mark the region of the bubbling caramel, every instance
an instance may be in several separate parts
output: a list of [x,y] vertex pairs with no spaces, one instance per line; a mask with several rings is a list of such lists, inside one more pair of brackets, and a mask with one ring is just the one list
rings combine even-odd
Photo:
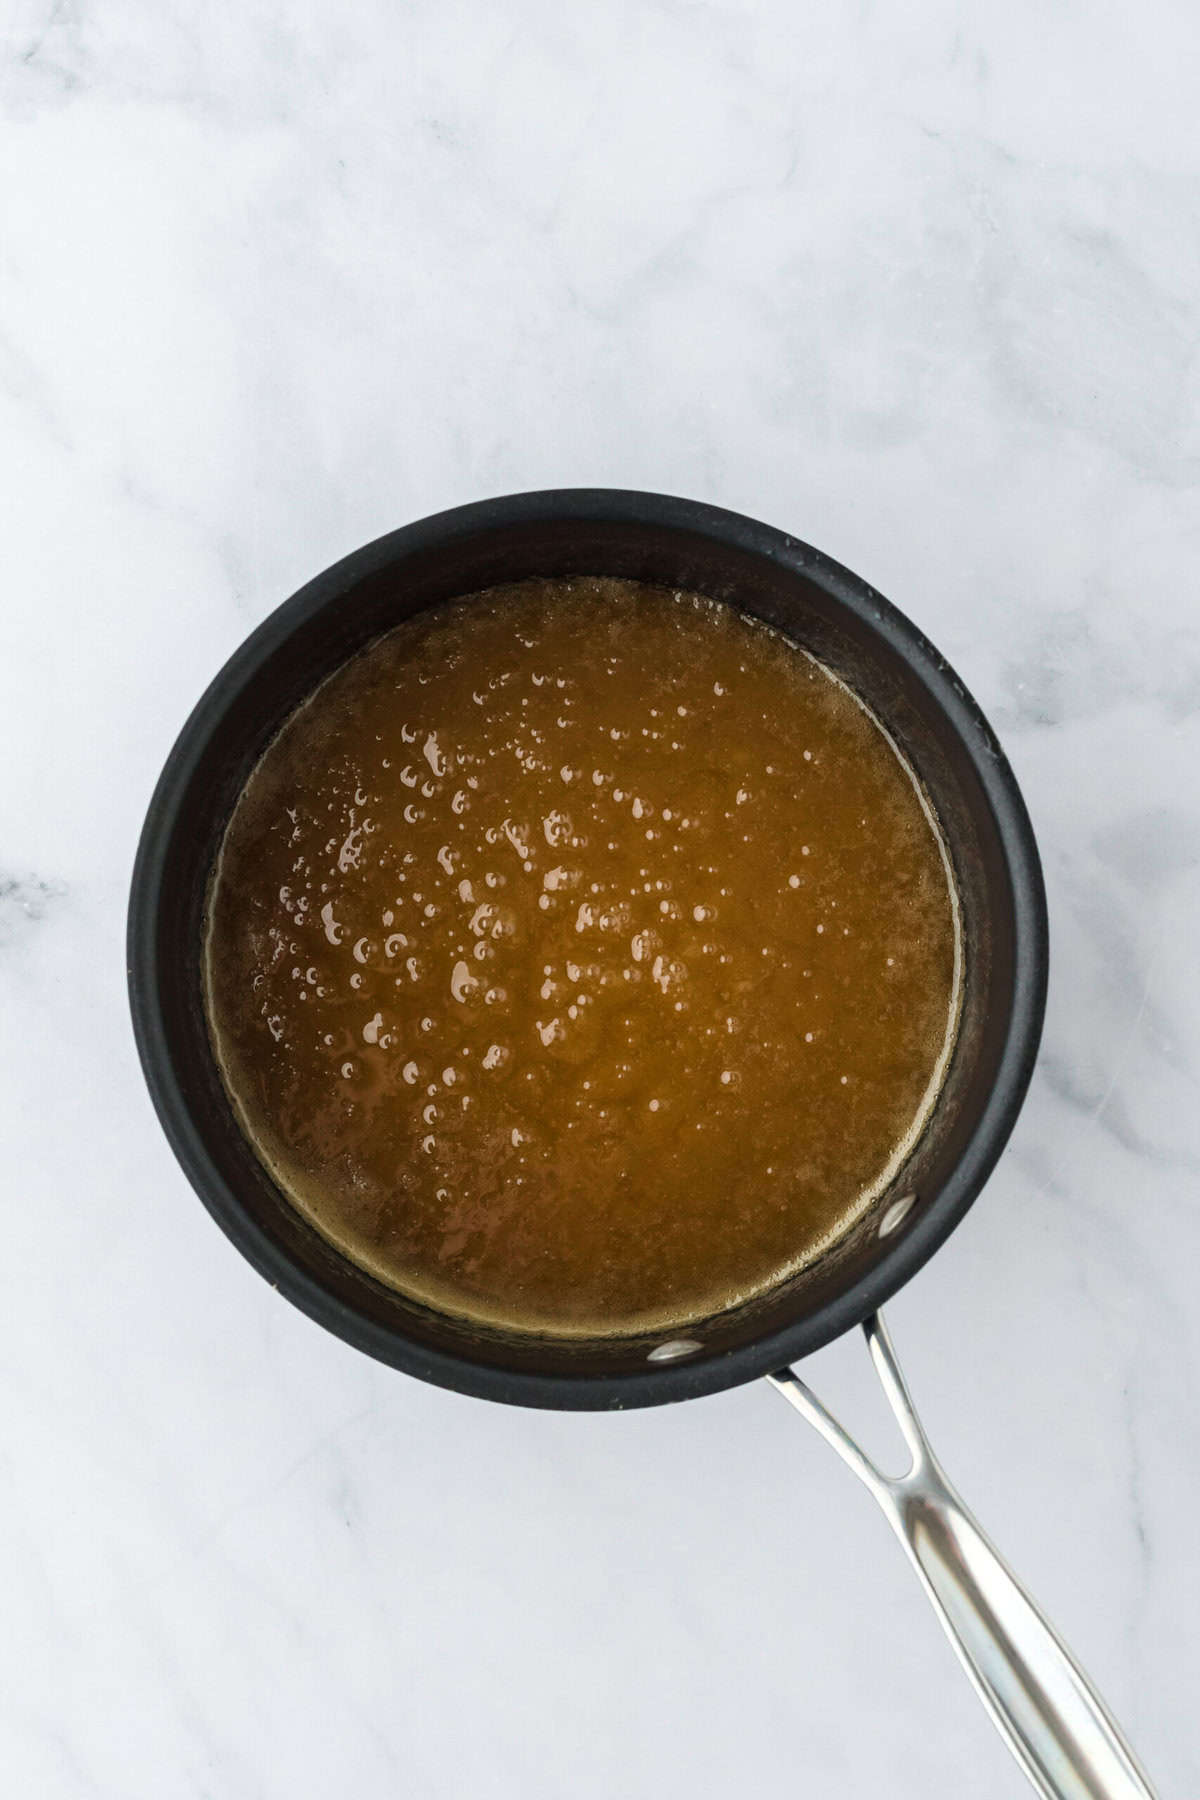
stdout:
[[871,712],[817,661],[767,628],[708,598],[607,578],[529,581],[449,603],[390,631],[331,676],[285,724],[252,773],[226,831],[210,894],[205,963],[210,1030],[229,1094],[245,1134],[290,1201],[339,1250],[387,1284],[438,1309],[516,1331],[600,1336],[682,1326],[756,1295],[826,1250],[892,1178],[929,1114],[954,1041],[960,965],[958,911],[944,844],[913,774]]

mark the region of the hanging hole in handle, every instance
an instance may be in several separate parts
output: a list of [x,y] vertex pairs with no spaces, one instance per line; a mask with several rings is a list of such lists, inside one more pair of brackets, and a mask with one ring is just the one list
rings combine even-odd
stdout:
[[703,1348],[697,1340],[681,1338],[660,1343],[648,1353],[646,1361],[653,1363],[672,1362],[694,1354]]
[[911,1192],[901,1196],[889,1205],[882,1216],[877,1229],[877,1235],[882,1238],[891,1235],[906,1219],[917,1201],[917,1195]]

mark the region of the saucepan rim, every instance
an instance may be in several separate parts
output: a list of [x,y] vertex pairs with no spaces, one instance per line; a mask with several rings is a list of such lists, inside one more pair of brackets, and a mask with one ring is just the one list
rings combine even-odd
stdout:
[[[599,1409],[647,1405],[718,1392],[793,1362],[868,1317],[916,1273],[958,1224],[984,1185],[1013,1127],[1032,1074],[1043,1020],[1048,966],[1048,929],[1043,877],[1031,823],[1015,777],[981,710],[946,661],[915,625],[868,584],[822,552],[774,527],[705,503],[647,492],[613,489],[555,489],[504,496],[443,511],[388,533],[321,572],[267,617],[226,662],[195,706],[167,758],[148,809],[132,874],[126,959],[132,1017],[142,1067],[160,1122],[187,1177],[212,1216],[252,1264],[301,1310],[351,1344],[390,1365],[451,1389],[485,1398],[543,1407]],[[235,701],[289,638],[325,609],[338,604],[369,578],[414,555],[504,527],[569,522],[655,527],[761,558],[814,582],[892,651],[942,714],[985,795],[1011,887],[1013,950],[1010,1013],[994,1081],[949,1179],[848,1288],[791,1323],[713,1356],[615,1374],[554,1374],[501,1366],[428,1345],[360,1312],[319,1283],[256,1220],[218,1168],[190,1107],[177,1063],[160,987],[159,925],[162,894],[179,814],[198,764]]]

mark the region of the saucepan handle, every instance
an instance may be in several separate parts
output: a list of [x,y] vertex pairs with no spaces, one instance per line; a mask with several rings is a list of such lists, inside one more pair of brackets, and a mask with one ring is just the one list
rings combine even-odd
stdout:
[[792,1369],[782,1370],[769,1379],[818,1430],[872,1492],[904,1546],[941,1621],[976,1690],[1018,1762],[1044,1800],[1154,1800],[1154,1792],[1123,1735],[1081,1668],[977,1525],[940,1468],[917,1417],[881,1315],[877,1314],[863,1326],[874,1364],[912,1456],[911,1468],[897,1479],[883,1475]]

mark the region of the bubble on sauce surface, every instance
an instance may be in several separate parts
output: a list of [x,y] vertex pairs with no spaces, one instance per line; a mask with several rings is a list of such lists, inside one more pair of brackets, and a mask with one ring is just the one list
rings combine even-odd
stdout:
[[[796,649],[715,602],[583,577],[569,585],[532,583],[409,621],[325,685],[331,706],[301,709],[253,776],[227,837],[208,941],[210,1013],[226,1077],[250,1133],[298,1205],[328,1237],[382,1278],[434,1304],[518,1328],[568,1332],[669,1327],[752,1293],[817,1252],[862,1206],[905,1135],[920,1123],[952,1033],[957,925],[940,849],[911,778],[861,707]],[[364,1229],[361,1195],[375,1195],[372,1230]]]

